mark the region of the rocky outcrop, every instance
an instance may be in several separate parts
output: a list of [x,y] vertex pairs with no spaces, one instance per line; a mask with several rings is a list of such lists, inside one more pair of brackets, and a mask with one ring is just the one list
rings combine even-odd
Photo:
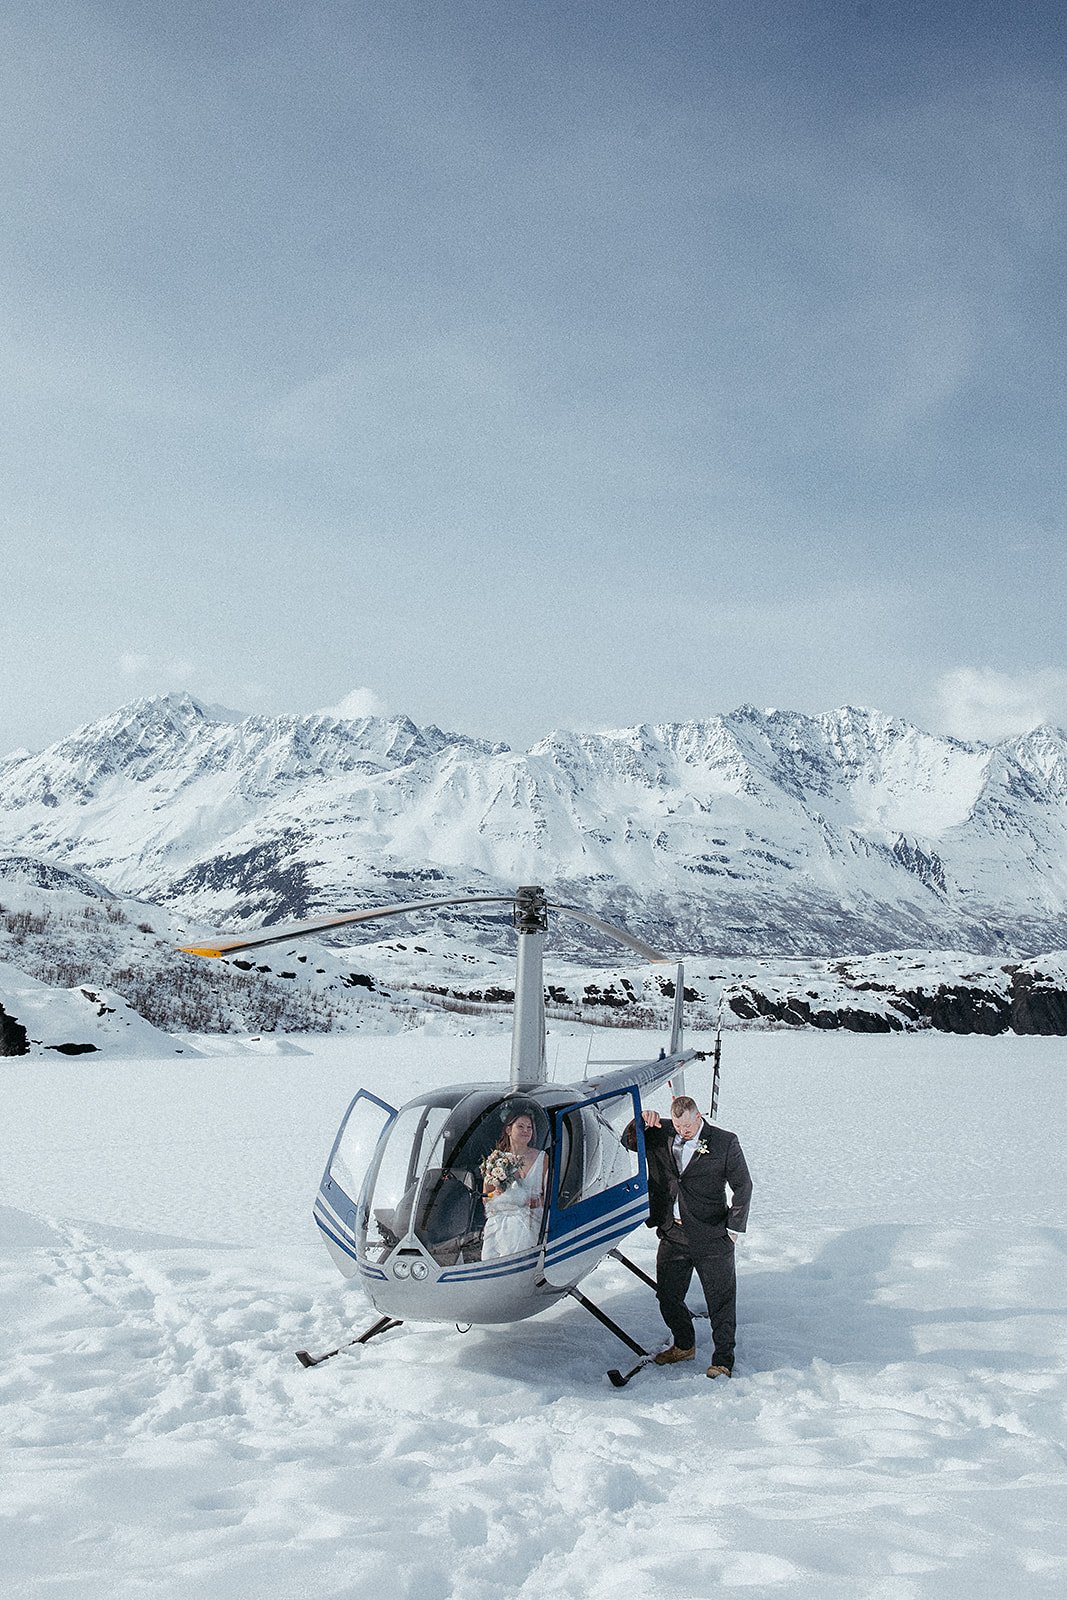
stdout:
[[942,985],[930,994],[924,991],[906,991],[894,1000],[895,1007],[912,1023],[925,1024],[936,1030],[950,1033],[995,1035],[1008,1031],[1011,1026],[1011,1003],[1005,996],[974,987]]
[[996,1035],[1010,1031],[1018,1034],[1067,1036],[1067,988],[1062,979],[1044,975],[1031,966],[1008,968],[1009,984],[1006,993],[975,985],[942,985],[932,993],[905,991],[897,997],[895,1004],[910,1020],[922,1022],[937,1030],[951,1033]]
[[0,1056],[18,1056],[27,1054],[29,1049],[27,1030],[13,1017],[9,1016],[2,1006],[0,1006]]
[[1010,1027],[1015,1033],[1044,1035],[1067,1036],[1067,988],[1052,978],[1044,976],[1038,968],[1029,970],[1017,969],[1012,976]]
[[[900,955],[895,972],[889,957],[878,958],[881,977],[864,976],[864,958],[823,964],[824,971],[810,970],[807,979],[832,977],[837,982],[810,988],[804,993],[782,981],[782,969],[731,980],[722,995],[730,1011],[741,1021],[864,1032],[892,1032],[928,1029],[957,1034],[997,1035],[1009,1032],[1067,1037],[1067,961],[1062,954],[1039,957],[1023,964],[990,965],[985,971],[973,971],[975,963],[954,962],[967,976],[935,976],[938,959],[948,968],[950,957],[932,957],[918,963],[907,953]],[[920,964],[924,969],[918,980],[909,981],[909,970]]]
[[890,1013],[843,1006],[814,1008],[808,1000],[801,997],[772,998],[751,987],[728,998],[728,1005],[735,1015],[744,1020],[753,1020],[758,1017],[796,1027],[809,1026],[827,1030],[842,1029],[848,1031],[876,1033],[900,1032],[905,1025],[901,1018]]

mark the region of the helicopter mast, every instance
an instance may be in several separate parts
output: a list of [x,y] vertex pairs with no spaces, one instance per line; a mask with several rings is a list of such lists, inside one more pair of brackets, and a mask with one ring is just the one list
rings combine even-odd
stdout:
[[547,926],[547,905],[543,888],[537,886],[524,886],[516,890],[514,920],[518,936],[511,1066],[511,1087],[528,1087],[543,1083],[547,1080],[545,1042],[545,1012],[543,978],[543,952]]

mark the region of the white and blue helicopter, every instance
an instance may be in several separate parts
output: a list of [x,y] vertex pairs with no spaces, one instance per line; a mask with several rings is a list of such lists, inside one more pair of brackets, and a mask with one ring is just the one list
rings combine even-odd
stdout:
[[[541,886],[525,886],[508,895],[468,895],[377,907],[184,947],[188,954],[223,957],[361,922],[454,906],[511,904],[518,940],[509,1083],[453,1084],[416,1097],[399,1108],[361,1088],[342,1117],[314,1202],[314,1219],[332,1258],[346,1278],[357,1277],[380,1318],[351,1344],[360,1344],[407,1321],[503,1325],[535,1316],[570,1295],[642,1358],[629,1372],[610,1371],[611,1381],[621,1387],[652,1356],[577,1288],[609,1253],[654,1289],[654,1281],[616,1248],[649,1214],[641,1096],[669,1082],[675,1094],[684,1092],[684,1068],[702,1054],[682,1048],[684,973],[678,962],[670,1043],[652,1060],[594,1063],[610,1070],[572,1086],[547,1081],[543,952],[550,913],[578,920],[627,945],[652,963],[669,960],[646,943],[579,908],[549,903]],[[537,1239],[517,1253],[482,1259],[486,1219],[482,1173],[505,1122],[519,1111],[534,1125],[533,1145],[548,1155],[543,1214]],[[341,1346],[320,1356],[296,1352],[307,1368],[336,1355]],[[625,1148],[621,1135],[632,1121],[636,1149]],[[712,1115],[717,1097],[719,1044],[715,1046]]]

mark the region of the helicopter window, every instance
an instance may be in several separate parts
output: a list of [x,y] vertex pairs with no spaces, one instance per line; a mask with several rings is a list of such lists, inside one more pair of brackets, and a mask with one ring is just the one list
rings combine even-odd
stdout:
[[478,1259],[485,1215],[480,1184],[469,1170],[429,1166],[425,1172],[419,1193],[415,1216],[415,1225],[417,1236],[441,1265],[454,1265],[461,1257],[465,1260]]
[[627,1093],[567,1112],[561,1120],[563,1131],[558,1206],[564,1208],[602,1192],[637,1174],[638,1156],[624,1147],[621,1141],[624,1130],[633,1117],[634,1105],[631,1093]]
[[352,1204],[356,1205],[380,1137],[393,1109],[369,1094],[361,1092],[349,1108],[338,1140],[329,1162],[328,1175]]
[[585,1136],[581,1111],[571,1111],[560,1117],[560,1174],[558,1196],[558,1206],[567,1207],[581,1198],[583,1181],[583,1156],[585,1145]]
[[[506,1115],[515,1105],[510,1096],[503,1100],[495,1098],[475,1111],[469,1103],[458,1108],[452,1123],[444,1130],[440,1152],[440,1164],[474,1173],[480,1188],[483,1162],[497,1144]],[[522,1105],[523,1112],[531,1117],[535,1129],[533,1143],[537,1149],[547,1149],[550,1144],[550,1127],[548,1117],[539,1106]]]
[[500,1100],[494,1096],[488,1103],[464,1100],[442,1128],[430,1156],[418,1207],[417,1230],[420,1238],[441,1265],[453,1265],[459,1260],[479,1260],[486,1215],[482,1196],[482,1164],[495,1145],[501,1126]]
[[[518,1107],[534,1124],[534,1148],[546,1151],[551,1142],[551,1125],[544,1109],[532,1101],[519,1104],[513,1096],[487,1098],[479,1094],[464,1099],[444,1125],[427,1161],[415,1207],[415,1230],[420,1240],[442,1266],[481,1259],[487,1215],[483,1190],[483,1164],[498,1142],[507,1113]],[[502,1232],[497,1215],[492,1254],[508,1254],[529,1248],[539,1237],[544,1215],[532,1212],[528,1215],[533,1234],[513,1224]]]
[[389,1133],[372,1185],[367,1211],[367,1251],[371,1259],[383,1259],[409,1231],[418,1187],[418,1179],[426,1158],[442,1126],[450,1114],[450,1108],[434,1105],[416,1104],[402,1110]]

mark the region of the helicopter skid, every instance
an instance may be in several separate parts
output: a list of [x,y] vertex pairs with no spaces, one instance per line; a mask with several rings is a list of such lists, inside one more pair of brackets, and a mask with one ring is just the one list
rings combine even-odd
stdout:
[[305,1369],[319,1365],[337,1355],[344,1349],[356,1345],[363,1345],[380,1334],[401,1325],[399,1320],[384,1315],[362,1334],[330,1351],[315,1357],[305,1350],[295,1352],[297,1359]]

